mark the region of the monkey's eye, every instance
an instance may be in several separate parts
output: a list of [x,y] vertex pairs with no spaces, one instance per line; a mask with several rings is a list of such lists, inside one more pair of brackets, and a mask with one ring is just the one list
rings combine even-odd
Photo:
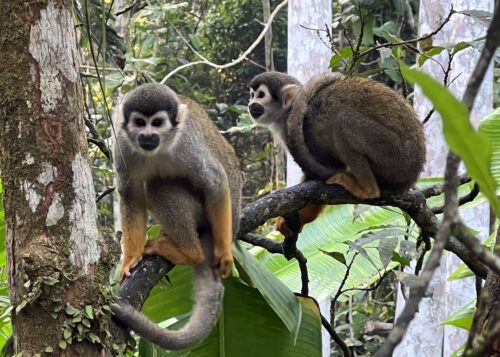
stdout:
[[136,126],[141,127],[147,126],[146,125],[146,121],[143,119],[139,118],[135,120],[135,122]]
[[258,98],[260,98],[260,99],[265,97],[265,93],[262,91],[261,90],[258,94]]
[[157,118],[153,120],[151,124],[153,124],[151,125],[155,127],[159,127],[163,124],[163,120]]

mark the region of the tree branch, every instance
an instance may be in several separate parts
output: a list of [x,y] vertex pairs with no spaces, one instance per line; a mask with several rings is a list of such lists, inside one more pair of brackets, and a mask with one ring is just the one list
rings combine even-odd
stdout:
[[393,355],[393,351],[400,342],[405,334],[418,309],[418,305],[425,294],[433,275],[439,264],[447,240],[451,232],[451,224],[458,216],[458,203],[457,194],[458,180],[456,175],[460,161],[457,156],[449,152],[448,154],[445,179],[445,217],[436,236],[435,243],[427,262],[422,272],[417,279],[416,284],[410,290],[410,295],[401,314],[396,321],[393,329],[385,342],[376,354],[377,357],[389,357]]
[[[435,244],[422,274],[418,277],[416,286],[411,289],[410,297],[386,341],[376,355],[379,357],[392,356],[395,348],[401,341],[416,313],[420,302],[431,280],[433,273],[438,266],[444,247],[454,228],[463,228],[458,213],[458,196],[457,192],[459,180],[457,175],[460,158],[450,151],[447,157],[444,188],[445,192],[445,204],[443,221],[436,236]],[[496,5],[495,13],[488,29],[485,45],[467,87],[462,100],[470,112],[487,69],[497,47],[500,43],[500,3]],[[485,252],[478,249],[479,243],[470,240],[472,248],[486,261],[496,268],[495,261],[487,258]],[[457,231],[465,237],[465,229]]]
[[277,6],[271,14],[268,21],[259,35],[255,41],[236,59],[228,63],[220,65],[212,62],[205,58],[199,61],[191,62],[180,66],[175,69],[169,73],[162,79],[160,83],[164,84],[174,75],[178,72],[186,68],[194,66],[200,64],[204,64],[209,66],[220,70],[231,67],[245,60],[247,57],[263,39],[270,28],[275,16],[279,13],[280,10],[288,4],[288,0],[284,0]]
[[[391,206],[399,208],[408,214],[422,230],[424,234],[430,237],[435,237],[439,225],[436,217],[426,203],[424,195],[419,190],[410,190],[401,194],[395,194],[383,192],[380,198],[372,200],[359,200],[337,185],[327,185],[317,181],[307,181],[298,185],[272,193],[244,207],[241,216],[240,229],[238,237],[242,237],[247,233],[252,231],[270,219],[279,216],[283,216],[291,212],[297,211],[308,204],[357,204],[361,203],[378,206]],[[454,253],[471,268],[474,273],[482,277],[486,277],[487,269],[467,248],[464,244],[452,236],[446,243],[445,249]],[[427,188],[428,193],[437,191]]]
[[321,316],[321,321],[323,326],[329,333],[332,338],[337,344],[341,349],[344,357],[349,357],[352,355],[351,354],[348,347],[345,343],[340,337],[328,321],[322,314]]

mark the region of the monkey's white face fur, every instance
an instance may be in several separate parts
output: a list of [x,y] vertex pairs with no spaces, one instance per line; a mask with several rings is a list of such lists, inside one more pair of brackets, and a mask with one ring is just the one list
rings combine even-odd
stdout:
[[283,139],[286,118],[287,114],[291,107],[292,103],[300,88],[300,86],[293,84],[286,85],[279,91],[279,99],[274,98],[271,94],[269,87],[265,84],[260,84],[256,89],[250,88],[250,100],[248,106],[248,110],[253,121],[259,125],[268,127],[274,134]]
[[177,118],[170,118],[166,111],[160,111],[149,116],[137,111],[132,111],[129,118],[126,128],[127,134],[135,151],[140,153],[145,156],[154,156],[161,150],[171,148],[175,143],[175,133],[179,130],[187,110],[186,105],[180,105]]
[[264,126],[269,126],[273,124],[283,109],[282,107],[282,103],[272,98],[268,86],[262,83],[256,90],[250,88],[250,100],[248,106],[248,110],[254,122],[259,125]]

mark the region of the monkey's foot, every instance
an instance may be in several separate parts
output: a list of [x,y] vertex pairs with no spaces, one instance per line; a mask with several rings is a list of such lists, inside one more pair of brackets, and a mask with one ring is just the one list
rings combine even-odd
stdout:
[[130,275],[130,270],[134,268],[142,259],[143,255],[138,253],[137,254],[124,256],[121,265],[121,280],[125,279],[125,277],[129,277]]
[[201,244],[190,246],[180,247],[171,242],[165,234],[160,234],[160,236],[153,240],[149,240],[146,245],[144,253],[146,255],[158,255],[176,265],[197,265],[202,263],[205,259],[201,246]]
[[215,264],[214,269],[222,276],[227,276],[228,274],[231,270],[233,263],[233,257],[232,253],[231,246],[229,246],[229,249],[225,249],[220,251],[216,248],[214,250],[214,260]]
[[283,236],[288,237],[292,235],[294,233],[293,232],[289,227],[286,222],[286,220],[282,217],[280,216],[276,218],[276,221],[274,226],[275,230],[279,231]]
[[370,186],[361,186],[355,178],[349,173],[344,172],[340,172],[330,177],[326,182],[328,184],[337,184],[343,187],[346,191],[350,192],[354,196],[361,199],[371,199],[380,197],[380,191],[379,187],[375,184]]

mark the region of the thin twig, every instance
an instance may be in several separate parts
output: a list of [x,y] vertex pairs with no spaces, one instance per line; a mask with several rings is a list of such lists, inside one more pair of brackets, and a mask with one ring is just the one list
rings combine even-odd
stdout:
[[[465,204],[466,203],[471,202],[476,198],[479,193],[479,187],[476,183],[474,185],[470,192],[464,196],[460,197],[459,200],[459,206],[461,206]],[[443,207],[437,207],[432,209],[433,213],[435,214],[439,214],[443,213],[444,209],[444,205]]]
[[[265,237],[261,237],[251,233],[247,234],[239,237],[239,239],[255,246],[259,246],[264,248],[271,253],[276,254],[284,254],[284,244]],[[293,256],[297,260],[301,274],[302,287],[301,288],[301,294],[305,296],[309,296],[309,289],[308,284],[309,282],[307,264],[307,259],[301,251],[295,248]],[[286,258],[289,260],[292,258]]]
[[[444,184],[442,183],[438,183],[433,185],[420,189],[423,195],[427,198],[438,196],[444,193]],[[458,185],[460,186],[466,183],[468,183],[472,180],[468,174],[464,173],[458,177]]]
[[283,248],[282,243],[273,240],[268,238],[262,237],[251,233],[246,234],[238,238],[243,241],[251,244],[255,246],[259,246],[274,254],[283,254]]
[[457,12],[451,8],[449,13],[446,19],[442,22],[438,28],[430,33],[423,36],[419,38],[405,41],[397,41],[389,42],[372,47],[363,52],[362,51],[352,63],[351,67],[352,69],[357,60],[367,55],[372,52],[376,51],[382,48],[387,48],[404,45],[416,43],[430,38],[440,32],[443,27],[450,21],[452,15]]
[[109,188],[102,192],[96,199],[96,203],[97,203],[103,199],[105,197],[111,193],[115,191],[115,187],[109,187]]
[[340,337],[328,321],[322,314],[321,316],[321,321],[323,326],[329,333],[332,338],[335,342],[341,349],[344,357],[349,357],[352,355],[351,354],[348,347],[345,343]]
[[107,159],[111,161],[111,153],[106,144],[103,140],[92,138],[88,138],[87,141],[96,145],[107,158]]
[[433,107],[427,114],[424,118],[422,122],[422,124],[426,124],[430,119],[435,110],[434,109]]
[[115,16],[119,16],[133,9],[135,7],[133,6],[139,5],[139,10],[145,8],[147,5],[147,1],[140,0],[136,0],[130,5],[122,9],[117,11],[115,14]]
[[457,222],[452,225],[451,229],[454,236],[458,238],[478,259],[496,274],[500,275],[500,257],[498,257],[486,247],[482,245],[480,241],[473,236],[465,225],[461,222]]
[[358,252],[355,252],[352,259],[349,264],[346,265],[346,271],[337,291],[335,295],[332,299],[331,302],[332,306],[334,305],[342,293],[342,290],[350,274],[350,271],[354,262],[356,258],[359,254]]
[[245,60],[248,56],[262,40],[269,29],[275,17],[280,10],[288,4],[288,0],[284,0],[277,6],[271,14],[268,21],[259,35],[255,41],[236,59],[228,63],[222,65],[216,64],[206,59],[185,64],[178,67],[169,73],[162,79],[160,83],[164,84],[174,75],[180,71],[186,68],[194,66],[200,64],[204,64],[219,70],[225,69],[236,65]]
[[358,5],[358,9],[360,21],[360,32],[359,37],[354,54],[356,57],[359,53],[359,52],[362,42],[364,34],[365,19],[363,15],[362,16],[361,5]]

